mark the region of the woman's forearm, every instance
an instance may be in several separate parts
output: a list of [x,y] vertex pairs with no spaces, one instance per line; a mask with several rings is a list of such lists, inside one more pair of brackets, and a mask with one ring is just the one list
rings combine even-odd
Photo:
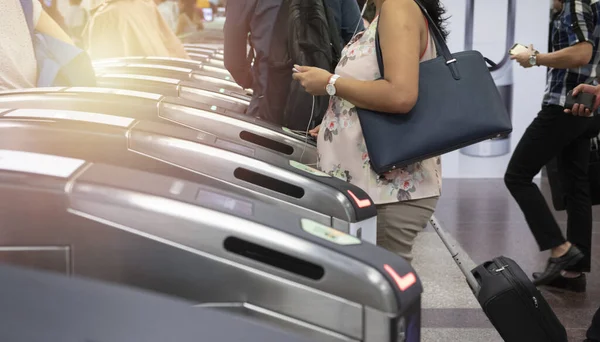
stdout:
[[38,21],[36,26],[36,30],[40,32],[67,43],[74,45],[74,43],[67,33],[63,31],[63,30],[46,12],[42,10]]
[[416,102],[416,94],[412,94],[408,91],[401,91],[397,89],[389,82],[385,80],[367,81],[362,81],[350,78],[341,77],[335,82],[336,90],[336,95],[348,101],[358,107],[371,110],[393,114],[404,114],[409,112],[414,106]]

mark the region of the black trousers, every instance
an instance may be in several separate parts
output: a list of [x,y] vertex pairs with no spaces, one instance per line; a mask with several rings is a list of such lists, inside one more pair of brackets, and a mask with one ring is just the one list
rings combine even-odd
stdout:
[[566,197],[566,211],[568,216],[567,231],[567,239],[581,250],[586,255],[582,261],[567,270],[578,272],[590,272],[591,262],[592,216],[588,174],[589,160],[589,133],[597,118],[579,117],[564,113],[564,108],[559,106],[544,106],[527,129],[517,146],[509,163],[505,176],[505,184],[520,207],[541,251],[557,247],[566,241],[544,197],[533,179],[552,158],[557,157],[558,167]]
[[589,329],[588,329],[586,337],[594,341],[600,341],[600,307],[596,312],[593,318],[592,323]]

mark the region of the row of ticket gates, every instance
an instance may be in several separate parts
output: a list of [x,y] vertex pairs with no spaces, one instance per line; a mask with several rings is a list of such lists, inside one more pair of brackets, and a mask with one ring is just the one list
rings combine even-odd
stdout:
[[[381,342],[420,341],[421,283],[412,267],[400,257],[376,246],[376,206],[363,190],[310,167],[317,161],[316,144],[305,136],[244,114],[251,94],[237,85],[222,65],[222,50],[215,46],[186,44],[196,61],[167,58],[122,58],[95,62],[99,85],[95,88],[40,88],[0,92],[0,262],[46,271],[50,274],[0,267],[0,341],[35,341],[34,332],[46,332],[44,341],[261,341]],[[65,280],[74,275],[92,280]],[[136,293],[131,288],[153,293]]]

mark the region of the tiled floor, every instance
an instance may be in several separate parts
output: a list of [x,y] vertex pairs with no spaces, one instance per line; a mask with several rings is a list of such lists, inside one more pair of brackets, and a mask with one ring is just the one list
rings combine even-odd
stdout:
[[[517,261],[528,274],[543,267],[547,254],[539,252],[520,210],[504,186],[502,179],[461,180],[447,179],[444,184],[444,192],[437,209],[436,216],[462,249],[467,263],[474,265],[500,255],[505,255]],[[415,266],[424,284],[425,290],[423,301],[423,341],[493,342],[502,340],[492,327],[472,295],[463,277],[434,231],[429,227],[418,239],[415,249]],[[582,341],[593,314],[600,305],[600,208],[594,208],[594,238],[593,270],[588,276],[588,291],[584,294],[572,294],[543,291],[544,295],[568,330],[570,341]],[[555,215],[563,227],[566,223],[566,215],[562,212]],[[546,183],[543,179],[540,186],[549,199],[549,191]]]

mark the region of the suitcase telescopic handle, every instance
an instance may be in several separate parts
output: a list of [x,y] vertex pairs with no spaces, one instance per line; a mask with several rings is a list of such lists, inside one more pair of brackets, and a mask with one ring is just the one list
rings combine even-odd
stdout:
[[435,216],[434,214],[430,220],[432,226],[448,250],[459,268],[466,278],[467,282],[475,296],[478,297],[480,289],[480,285],[473,274],[462,261],[458,251],[455,247],[451,242],[447,234]]

